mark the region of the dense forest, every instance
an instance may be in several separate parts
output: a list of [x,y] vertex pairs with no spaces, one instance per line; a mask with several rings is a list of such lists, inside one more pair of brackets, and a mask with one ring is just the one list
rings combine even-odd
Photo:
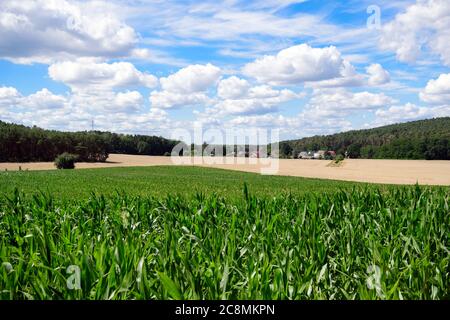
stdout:
[[445,117],[390,125],[371,129],[361,130],[356,130],[325,136],[317,136],[296,140],[280,142],[280,154],[284,157],[297,157],[300,152],[305,151],[328,150],[334,150],[338,154],[347,155],[351,158],[384,159],[409,159],[450,160],[450,117]]
[[78,161],[85,161],[89,162],[106,161],[109,153],[137,154],[146,155],[163,155],[170,152],[178,142],[160,137],[139,135],[128,135],[96,131],[72,132],[63,132],[51,130],[46,130],[36,127],[28,127],[21,125],[7,123],[0,121],[0,161],[9,162],[52,161],[60,154],[67,152],[78,155]]

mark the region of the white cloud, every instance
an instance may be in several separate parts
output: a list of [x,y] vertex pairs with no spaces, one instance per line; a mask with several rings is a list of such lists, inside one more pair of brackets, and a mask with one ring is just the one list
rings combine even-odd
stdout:
[[368,91],[354,93],[343,89],[326,90],[322,89],[316,89],[306,107],[306,110],[302,113],[308,117],[317,119],[324,118],[340,118],[354,113],[371,111],[391,105],[396,101],[383,93],[378,94],[367,92]]
[[424,119],[428,118],[450,116],[450,105],[446,106],[432,107],[424,107],[409,103],[404,104],[406,105],[396,106],[392,106],[386,109],[380,109],[375,112],[376,117],[373,126],[379,126],[394,123]]
[[[449,73],[430,81],[420,94],[421,100],[438,106],[429,108],[412,105],[392,106],[396,101],[385,94],[371,93],[370,87],[401,94],[417,94],[399,82],[398,67],[390,63],[393,80],[390,84],[390,74],[373,58],[382,56],[376,53],[378,31],[368,31],[364,25],[355,29],[326,23],[328,17],[323,12],[280,14],[277,10],[297,1],[293,0],[270,0],[263,3],[237,1],[215,2],[126,1],[42,0],[0,1],[0,58],[19,63],[48,63],[50,79],[66,84],[72,93],[54,94],[45,88],[25,97],[13,87],[0,87],[1,118],[12,118],[51,127],[77,128],[95,118],[98,128],[132,132],[146,128],[165,130],[169,128],[169,109],[187,105],[198,106],[200,111],[195,111],[200,120],[220,126],[230,119],[229,123],[244,126],[274,125],[294,134],[321,133],[350,127],[354,117],[376,113],[378,119],[397,119],[404,111],[404,120],[446,114],[450,97]],[[422,51],[436,61],[437,54],[449,66],[450,17],[447,0],[418,0],[416,5],[405,6],[405,12],[385,25],[380,41],[382,48],[395,51],[401,61],[416,61]],[[172,57],[160,48],[180,45],[205,47],[219,54],[227,54],[241,59],[214,60],[223,63],[223,69],[198,59],[190,65],[182,59]],[[136,60],[140,62],[169,64],[185,68],[158,80],[155,76],[139,70],[131,63]],[[288,101],[299,99],[302,85],[312,89],[312,97],[297,117],[284,112]],[[419,61],[422,65],[412,70],[419,78],[428,71],[431,61]],[[154,88],[149,97],[151,108],[141,92],[142,87]],[[236,63],[256,58],[239,71]],[[293,45],[299,39],[307,39],[309,45]],[[344,88],[362,87],[361,92],[354,93]],[[192,121],[187,119],[176,124],[192,125]],[[140,36],[134,29],[146,31]],[[390,61],[384,55],[381,61]]]
[[66,98],[62,96],[54,94],[45,88],[37,92],[26,97],[22,105],[29,108],[38,109],[52,109],[63,108],[67,102]]
[[442,74],[435,80],[433,79],[429,81],[424,89],[420,94],[420,99],[428,103],[435,104],[450,104],[450,73],[448,74]]
[[[315,36],[337,29],[330,24],[326,24],[321,17],[310,14],[299,13],[292,17],[282,17],[271,12],[266,3],[246,7],[248,2],[236,1],[214,2],[184,2],[173,3],[165,1],[161,2],[152,2],[152,6],[143,8],[149,19],[142,24],[148,27],[152,27],[162,33],[182,38],[212,40],[235,40],[250,34],[256,34],[274,37],[282,37]],[[243,27],[243,21],[245,21],[245,27]]]
[[244,74],[255,78],[260,82],[272,85],[280,85],[299,84],[308,81],[319,81],[342,77],[342,72],[350,67],[342,57],[339,51],[333,46],[325,48],[313,48],[306,44],[302,44],[282,50],[275,56],[271,56],[267,55],[259,59],[244,66],[243,71]]
[[128,62],[98,63],[88,59],[80,59],[76,61],[70,61],[60,62],[50,65],[48,69],[49,75],[53,80],[62,82],[69,86],[74,91],[88,91],[111,90],[115,88],[135,86],[143,86],[151,88],[157,85],[157,78],[150,74],[141,72],[134,67],[134,65]]
[[217,92],[219,97],[225,99],[237,99],[245,96],[250,88],[250,85],[247,80],[239,78],[235,76],[232,76],[228,78],[221,80],[218,85]]
[[428,109],[424,107],[419,107],[410,103],[408,103],[402,106],[393,106],[387,109],[383,109],[377,110],[375,114],[376,114],[377,118],[382,119],[386,121],[391,121],[392,123],[397,122],[408,120],[414,120],[423,117],[427,116],[429,113]]
[[[302,95],[287,89],[278,90],[266,85],[247,87],[248,83],[240,82],[240,84],[245,86],[247,91],[240,90],[239,94],[233,93],[234,99],[228,98],[220,100],[211,108],[206,110],[205,114],[208,116],[216,116],[223,117],[229,115],[240,115],[263,114],[269,113],[277,111],[280,104],[295,99],[300,98]],[[235,85],[239,83],[238,78],[232,79],[233,85],[229,82],[225,82],[226,86],[231,86],[235,89]],[[224,96],[222,91],[222,97]]]
[[226,123],[230,126],[233,127],[256,128],[254,127],[265,128],[263,127],[272,128],[287,127],[292,125],[288,119],[282,115],[265,114],[263,115],[239,116],[235,117]]
[[166,111],[160,109],[154,108],[152,108],[148,114],[149,115],[145,115],[151,120],[155,120],[160,121],[167,120],[168,114]]
[[134,113],[138,111],[144,111],[144,98],[138,91],[128,91],[115,93],[111,91],[99,91],[95,93],[89,92],[76,92],[66,96],[54,94],[46,88],[41,89],[35,93],[25,96],[21,95],[17,89],[10,87],[0,87],[0,108],[6,109],[19,115],[29,112],[44,112],[42,111],[60,112],[57,110],[71,110],[67,114],[68,118],[80,112],[90,114],[102,114],[111,115],[122,112]]
[[48,70],[50,78],[56,81],[62,82],[71,88],[70,104],[76,109],[98,114],[104,112],[117,114],[123,112],[135,113],[144,110],[145,104],[145,100],[141,94],[135,89],[138,87],[144,87],[151,88],[158,85],[158,79],[153,75],[137,70],[134,65],[128,62],[122,62],[106,63],[87,58],[81,58],[74,61],[57,62],[49,66]]
[[393,102],[394,100],[383,93],[378,94],[367,92],[368,91],[355,93],[344,90],[339,90],[323,91],[317,90],[314,94],[309,103],[312,105],[323,106],[332,109],[354,109],[358,110],[371,109],[384,106]]
[[358,73],[350,62],[344,60],[340,75],[339,77],[318,81],[305,82],[305,86],[315,88],[328,88],[351,87],[358,87],[366,85],[367,81],[365,76]]
[[136,91],[128,91],[126,92],[119,92],[115,97],[115,105],[119,107],[119,109],[123,110],[124,109],[134,109],[138,108],[144,104],[144,99],[142,95],[138,92]]
[[266,1],[247,2],[250,4],[248,4],[250,9],[262,9],[262,8],[274,10],[275,11],[290,5],[292,4],[296,4],[301,3],[308,1],[309,0],[264,0]]
[[133,28],[123,22],[119,16],[117,7],[105,1],[92,1],[88,2],[60,0],[56,1],[38,0],[1,0],[0,6],[0,57],[19,63],[31,63],[35,62],[50,63],[58,60],[79,57],[103,57],[107,58],[127,56],[137,41],[137,35]]
[[366,74],[362,74],[358,73],[350,62],[344,60],[342,69],[340,77],[319,81],[308,82],[305,84],[307,87],[318,88],[334,88],[357,87],[365,87],[363,86],[373,87],[386,84],[390,81],[390,77],[389,72],[384,69],[380,64],[372,64],[366,68]]
[[40,127],[58,130],[67,130],[71,131],[90,130],[92,121],[94,119],[94,126],[96,130],[153,135],[153,134],[166,136],[170,136],[170,130],[172,123],[168,120],[167,115],[161,110],[153,109],[147,112],[136,114],[132,114],[124,112],[114,113],[101,113],[97,114],[84,110],[73,107],[66,107],[66,108],[51,110],[52,109],[40,110],[25,110],[21,113],[13,112],[9,112],[2,114],[2,120],[20,123],[30,126],[35,125]]
[[384,25],[382,31],[382,35],[380,39],[380,45],[382,49],[393,51],[395,52],[398,60],[404,62],[415,62],[419,57],[422,50],[429,50],[433,53],[439,55],[444,64],[450,65],[450,2],[447,0],[419,0],[414,4],[410,5],[404,12],[397,14],[394,20]]
[[54,94],[46,88],[44,88],[34,93],[27,96],[23,96],[16,88],[12,87],[0,87],[0,108],[7,109],[11,111],[18,111],[18,109],[33,109],[34,111],[39,110],[46,110],[62,108],[66,106],[67,102],[66,97],[59,95]]
[[10,108],[11,106],[15,106],[21,98],[21,95],[16,88],[12,87],[0,87],[0,108]]
[[390,81],[390,77],[389,72],[388,72],[379,64],[371,64],[370,66],[366,68],[366,70],[369,76],[368,80],[368,84],[372,86],[375,86],[385,84],[389,82]]
[[0,87],[0,98],[1,120],[30,125],[35,125],[46,128],[61,130],[86,130],[91,128],[91,121],[94,120],[96,129],[120,132],[132,132],[150,134],[163,134],[167,136],[170,134],[170,123],[167,113],[163,110],[153,108],[149,110],[144,109],[144,97],[138,91],[110,92],[100,92],[96,95],[79,92],[65,96],[57,95],[45,88],[27,96],[23,96],[14,87]]
[[285,89],[279,90],[274,89],[267,85],[251,86],[247,80],[233,76],[220,81],[217,89],[218,97],[222,99],[213,108],[220,114],[254,114],[272,112],[277,110],[279,104],[300,97],[300,95],[295,94],[293,91]]
[[91,114],[101,115],[99,114],[109,115],[121,113],[125,112],[131,114],[135,114],[139,112],[143,112],[145,108],[144,102],[145,100],[139,91],[126,91],[122,92],[106,91],[89,92],[83,91],[78,92],[73,92],[70,96],[70,104],[72,108]]
[[181,69],[177,72],[165,78],[161,78],[160,81],[163,90],[175,93],[186,94],[206,91],[210,86],[215,85],[221,74],[221,70],[217,67],[211,64],[205,65],[191,65]]
[[205,65],[191,65],[181,69],[175,73],[163,78],[160,78],[160,82],[162,89],[161,91],[153,91],[150,96],[150,100],[152,107],[164,109],[173,108],[189,105],[207,104],[210,100],[206,93],[208,89],[216,84],[219,79],[221,74],[221,69],[211,64]]
[[272,114],[259,115],[241,116],[236,117],[224,123],[223,126],[234,128],[257,129],[279,129],[281,139],[291,139],[295,137],[299,138],[309,136],[320,134],[330,134],[352,129],[351,124],[348,120],[342,119],[312,118],[302,113],[296,116],[288,117],[282,115]]
[[169,65],[179,67],[185,66],[189,64],[183,59],[173,57],[162,51],[154,49],[151,50],[147,48],[136,48],[131,51],[130,55],[130,59],[143,61],[148,63]]
[[167,91],[153,91],[150,96],[150,100],[152,107],[157,108],[165,109],[196,105],[209,103],[210,98],[204,93],[200,92],[196,92],[188,94],[178,93]]

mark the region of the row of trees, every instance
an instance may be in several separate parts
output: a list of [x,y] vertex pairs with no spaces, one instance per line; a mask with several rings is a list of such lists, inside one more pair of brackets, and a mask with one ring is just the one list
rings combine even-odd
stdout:
[[137,135],[129,135],[106,132],[95,132],[98,134],[104,139],[109,147],[109,152],[112,153],[146,155],[166,155],[170,154],[172,150],[179,142],[179,141],[167,139],[155,136]]
[[325,136],[318,136],[297,140],[280,142],[280,153],[282,157],[297,157],[301,151],[312,150],[334,150],[338,154],[344,155],[347,151],[349,158],[383,159],[418,159],[441,160],[450,160],[450,117],[440,118],[391,125],[372,129],[362,130],[357,130]]
[[21,125],[7,123],[0,121],[0,161],[9,162],[52,161],[59,155],[65,152],[78,155],[78,161],[95,162],[104,162],[108,157],[109,153],[140,154],[145,155],[163,155],[170,152],[178,142],[159,137],[138,135],[127,135],[96,131],[74,132],[63,132],[51,130],[46,130],[36,127],[28,127]]
[[[312,150],[334,150],[338,154],[347,154],[352,158],[417,159],[432,159],[450,160],[450,117],[391,125],[367,130],[352,131],[326,136],[318,136],[280,143],[280,157],[297,157],[301,151]],[[106,160],[109,153],[135,154],[146,155],[168,155],[179,141],[165,139],[161,137],[138,135],[128,135],[97,131],[73,132],[63,132],[7,123],[0,121],[0,162],[52,161],[60,154],[66,152],[78,155],[78,161],[97,162]],[[245,152],[249,152],[249,148],[245,145]],[[224,145],[224,155],[228,151]],[[205,143],[202,148],[206,147]]]

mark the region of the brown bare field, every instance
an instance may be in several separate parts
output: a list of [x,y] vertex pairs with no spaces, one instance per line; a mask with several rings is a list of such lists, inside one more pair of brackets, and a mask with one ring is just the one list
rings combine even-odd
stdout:
[[[425,185],[450,185],[450,161],[402,160],[380,160],[358,159],[346,159],[341,166],[336,167],[328,166],[331,161],[323,160],[310,160],[280,159],[278,175],[353,181],[377,183],[400,184],[413,184],[417,183]],[[106,163],[76,163],[76,169],[139,166],[174,165],[170,157],[111,154]],[[258,173],[262,172],[261,169],[269,165],[260,163],[253,164],[249,162],[267,161],[267,159],[229,158],[204,158],[202,164],[199,157],[194,159],[195,164],[186,164]],[[0,163],[0,170],[18,170],[20,165],[22,170],[51,170],[55,168],[52,162],[36,162],[34,163]],[[226,164],[226,161],[231,161],[231,164]],[[245,162],[239,164],[235,161]]]

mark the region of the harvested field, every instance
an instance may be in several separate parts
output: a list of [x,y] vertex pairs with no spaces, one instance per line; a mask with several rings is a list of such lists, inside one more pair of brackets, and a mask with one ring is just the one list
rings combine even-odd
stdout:
[[[306,160],[280,159],[278,175],[340,180],[376,183],[401,184],[413,184],[417,183],[425,185],[450,185],[450,161],[403,160],[346,159],[340,167],[327,166],[331,161],[323,160]],[[171,157],[111,154],[106,163],[77,163],[76,169],[91,168],[116,167],[173,165]],[[208,158],[204,160],[211,162],[215,160],[215,164],[200,163],[195,165],[226,169],[259,173],[262,167],[268,167],[263,164],[251,164],[250,161],[258,161],[258,159],[239,159]],[[52,162],[38,162],[36,163],[0,163],[0,170],[19,170],[19,166],[24,170],[51,170],[55,168]],[[240,164],[236,163],[237,159],[246,163]],[[232,161],[235,160],[233,164],[226,164],[226,161]]]

